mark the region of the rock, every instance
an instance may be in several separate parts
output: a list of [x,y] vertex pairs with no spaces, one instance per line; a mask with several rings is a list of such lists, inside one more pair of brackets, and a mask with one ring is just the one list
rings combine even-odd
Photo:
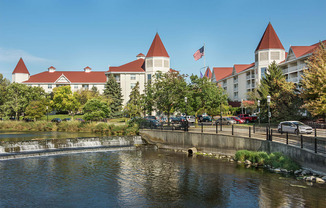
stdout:
[[321,178],[317,177],[316,179],[316,183],[322,184],[326,183],[324,182],[326,181]]
[[258,163],[253,163],[252,165],[256,167],[258,166]]
[[305,176],[304,175],[303,180],[306,180],[307,176]]
[[241,164],[242,162],[241,161],[237,161],[237,163]]
[[244,163],[247,165],[251,165],[252,164],[251,161],[247,160],[246,159]]
[[300,169],[295,171],[294,172],[295,175],[298,175],[303,171]]
[[281,172],[281,169],[277,168],[273,170],[275,171],[274,172],[278,173]]
[[249,164],[244,167],[249,168],[252,166]]
[[281,169],[280,168],[281,172],[287,173],[288,171],[285,169]]
[[312,186],[313,186],[313,183],[311,182],[306,182],[307,185]]
[[214,155],[212,153],[208,153],[209,157],[210,156]]
[[235,161],[231,158],[230,157],[229,162],[233,162]]
[[324,179],[322,180],[326,181],[326,176],[324,176],[320,179]]
[[300,173],[303,175],[308,175],[312,173],[308,170],[304,170]]
[[315,180],[315,177],[313,176],[308,176],[307,178],[306,176],[306,181],[311,182]]

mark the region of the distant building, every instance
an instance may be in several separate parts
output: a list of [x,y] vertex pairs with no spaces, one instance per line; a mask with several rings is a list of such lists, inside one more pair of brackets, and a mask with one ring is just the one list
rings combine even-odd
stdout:
[[110,74],[112,74],[120,85],[123,97],[123,106],[129,101],[129,94],[138,81],[140,85],[140,92],[142,93],[145,87],[145,84],[152,79],[153,75],[158,71],[165,72],[171,71],[170,64],[170,58],[157,32],[146,56],[141,53],[136,56],[137,59],[133,61],[120,66],[114,67],[115,66],[109,67],[109,71],[93,71],[89,66],[85,67],[83,71],[56,71],[56,68],[52,66],[48,68],[48,70],[31,76],[22,58],[21,57],[12,74],[12,82],[22,83],[28,85],[42,87],[47,93],[52,92],[53,88],[67,85],[71,86],[72,92],[82,89],[86,89],[90,90],[95,86],[100,93],[103,93],[104,88]]
[[[236,64],[231,67],[213,67],[212,76],[212,81],[217,83],[226,90],[230,100],[233,101],[238,102],[242,100],[247,100],[247,93],[256,89],[260,82],[261,78],[265,76],[266,70],[270,64],[274,61],[279,65],[286,77],[287,81],[298,83],[302,78],[303,71],[306,67],[305,61],[319,45],[319,43],[309,46],[291,46],[288,53],[285,50],[274,29],[270,23],[269,23],[255,51],[255,62],[248,64]],[[326,43],[326,41],[322,42]]]

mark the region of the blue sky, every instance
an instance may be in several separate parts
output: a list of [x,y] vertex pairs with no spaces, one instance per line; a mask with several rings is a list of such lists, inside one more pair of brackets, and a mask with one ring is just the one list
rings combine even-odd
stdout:
[[119,0],[115,1],[85,0],[0,0],[0,72],[7,78],[11,79],[11,74],[21,56],[24,60],[31,75],[47,70],[52,64],[58,71],[70,70],[75,71],[83,70],[88,65],[95,71],[107,71],[109,66],[118,66],[134,60],[139,52],[146,54],[157,31],[158,32],[171,58],[171,67],[185,74],[199,74],[199,70],[203,65],[203,59],[197,61],[193,59],[193,53],[205,43],[206,47],[206,65],[213,67],[252,63],[254,59],[254,51],[269,21],[271,22],[282,43],[286,50],[292,45],[310,45],[326,38],[326,1],[322,0],[318,1],[313,0],[307,1],[277,1],[248,0],[228,1],[203,1],[181,0],[149,1]]

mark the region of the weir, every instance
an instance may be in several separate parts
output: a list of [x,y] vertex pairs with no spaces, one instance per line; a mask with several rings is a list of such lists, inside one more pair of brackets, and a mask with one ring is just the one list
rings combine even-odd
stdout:
[[36,140],[15,142],[0,142],[0,159],[23,157],[18,155],[44,155],[48,154],[52,155],[56,153],[61,153],[65,151],[69,151],[78,152],[87,150],[92,149],[104,149],[124,147],[134,147],[132,146],[143,144],[143,142],[140,136],[124,136],[118,137],[111,136],[113,137],[103,137],[81,138],[57,139]]
[[297,146],[288,145],[281,143],[265,140],[238,136],[218,134],[208,134],[178,131],[148,130],[142,129],[140,133],[143,139],[149,143],[157,145],[158,148],[167,149],[178,149],[186,151],[190,148],[194,147],[199,151],[209,153],[213,153],[229,155],[234,155],[237,150],[265,151],[269,153],[276,152],[280,152],[288,156],[301,165],[306,168],[323,173],[326,173],[326,154],[315,153],[310,150],[301,148]]

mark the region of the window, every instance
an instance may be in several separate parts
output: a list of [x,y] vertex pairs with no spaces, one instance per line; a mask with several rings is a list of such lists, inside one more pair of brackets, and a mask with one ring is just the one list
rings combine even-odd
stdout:
[[48,89],[52,89],[52,84],[48,84]]
[[114,75],[115,80],[118,82],[120,81],[120,75]]
[[38,88],[39,87],[42,85],[38,84]]
[[151,74],[148,74],[147,76],[147,80],[150,81],[151,79]]
[[160,58],[159,60],[155,60],[154,62],[154,66],[157,67],[162,67],[162,61]]
[[263,61],[268,60],[268,52],[261,52],[260,55],[260,61]]
[[271,59],[274,60],[279,60],[280,58],[280,52],[271,52]]
[[237,83],[238,81],[238,76],[234,76],[233,79],[234,83]]
[[136,75],[135,74],[131,74],[130,76],[130,80],[136,80]]
[[265,78],[266,69],[268,68],[264,67],[262,68],[261,69],[261,78]]
[[164,60],[164,67],[167,68],[169,67],[169,61],[168,60]]
[[130,86],[132,90],[136,85],[136,83],[131,83]]
[[84,89],[89,89],[89,85],[87,84],[83,84],[82,87]]
[[147,67],[153,67],[153,60],[147,60],[146,63],[147,63]]
[[74,89],[78,89],[78,85],[74,85]]

